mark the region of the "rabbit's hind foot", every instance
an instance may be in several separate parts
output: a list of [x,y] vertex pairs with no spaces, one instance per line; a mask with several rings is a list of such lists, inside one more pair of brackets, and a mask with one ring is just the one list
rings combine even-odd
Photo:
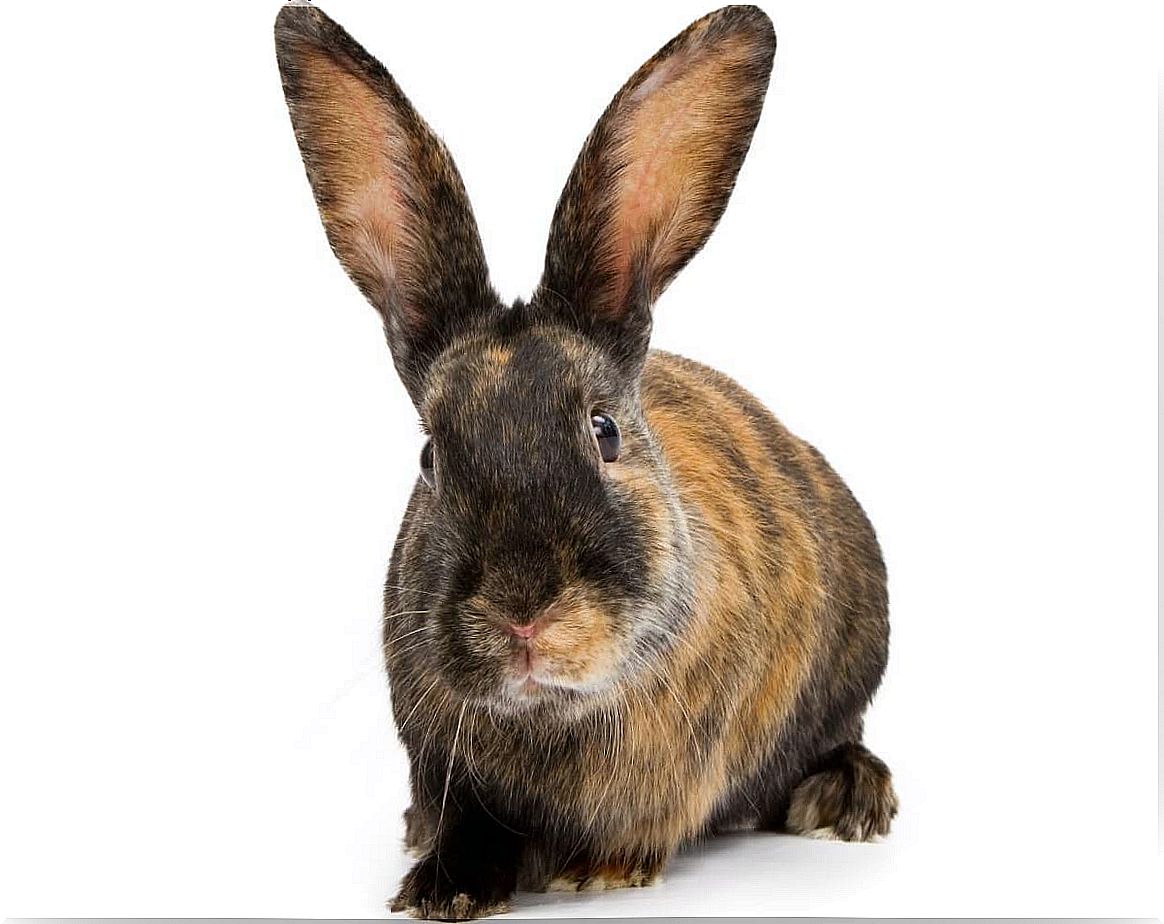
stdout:
[[859,743],[847,743],[839,746],[822,757],[811,774],[801,781],[792,792],[785,828],[792,833],[815,838],[848,841],[870,841],[887,834],[899,807],[890,772],[886,764]]

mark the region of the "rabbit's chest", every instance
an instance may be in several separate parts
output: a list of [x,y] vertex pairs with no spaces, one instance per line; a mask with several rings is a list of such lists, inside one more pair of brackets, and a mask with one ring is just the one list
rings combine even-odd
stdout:
[[607,752],[591,756],[574,797],[576,811],[585,816],[587,828],[600,830],[605,839],[615,843],[669,848],[700,831],[723,792],[726,777],[722,744],[717,741],[698,746],[689,741],[675,740],[664,745],[657,739],[627,737]]
[[510,778],[499,781],[518,807],[524,803],[535,817],[554,819],[566,832],[576,832],[609,849],[667,853],[680,843],[701,831],[724,792],[727,777],[724,745],[718,736],[700,735],[700,728],[684,726],[683,734],[660,735],[660,728],[627,721],[625,716],[605,724],[596,721],[584,734],[529,743],[531,749],[516,776],[517,765],[509,761],[497,769]]

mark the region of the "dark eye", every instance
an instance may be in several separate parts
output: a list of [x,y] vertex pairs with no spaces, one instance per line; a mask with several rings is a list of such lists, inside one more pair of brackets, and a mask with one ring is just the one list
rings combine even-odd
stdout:
[[431,438],[425,442],[420,455],[420,473],[423,480],[430,488],[435,488],[435,464],[433,444]]
[[619,457],[621,448],[621,438],[619,429],[613,418],[606,414],[593,411],[591,418],[593,430],[603,461],[609,463],[616,461]]

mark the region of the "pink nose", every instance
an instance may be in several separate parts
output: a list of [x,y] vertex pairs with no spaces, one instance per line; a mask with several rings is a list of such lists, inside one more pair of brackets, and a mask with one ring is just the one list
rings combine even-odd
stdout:
[[516,637],[524,640],[528,640],[532,638],[540,631],[541,627],[537,621],[527,625],[518,625],[508,624],[505,629]]

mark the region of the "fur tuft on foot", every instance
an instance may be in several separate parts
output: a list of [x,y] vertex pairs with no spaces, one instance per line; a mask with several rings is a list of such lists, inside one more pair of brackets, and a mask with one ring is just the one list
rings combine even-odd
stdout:
[[816,770],[804,779],[793,792],[787,817],[787,829],[794,833],[814,838],[848,841],[870,841],[887,834],[898,809],[898,801],[892,785],[891,775],[886,765],[862,745],[850,743],[840,746],[823,757]]

